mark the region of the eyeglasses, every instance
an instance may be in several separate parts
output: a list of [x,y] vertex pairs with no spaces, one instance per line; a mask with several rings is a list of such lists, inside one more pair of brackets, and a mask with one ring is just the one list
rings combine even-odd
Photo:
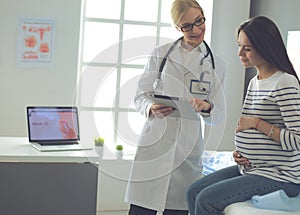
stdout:
[[184,25],[180,27],[181,26],[177,26],[181,29],[182,32],[187,32],[192,30],[195,24],[196,27],[198,27],[205,23],[206,19],[207,18],[203,17],[198,19],[193,23],[189,23],[185,24]]

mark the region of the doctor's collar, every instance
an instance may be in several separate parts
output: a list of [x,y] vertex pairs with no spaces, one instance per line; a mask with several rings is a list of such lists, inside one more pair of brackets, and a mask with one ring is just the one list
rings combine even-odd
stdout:
[[[197,51],[198,51],[203,54],[207,53],[207,52],[204,42],[201,42],[200,44],[191,50],[192,52]],[[178,43],[178,47],[184,49],[188,50],[183,46],[185,45],[181,45],[184,43],[183,40],[182,41]]]

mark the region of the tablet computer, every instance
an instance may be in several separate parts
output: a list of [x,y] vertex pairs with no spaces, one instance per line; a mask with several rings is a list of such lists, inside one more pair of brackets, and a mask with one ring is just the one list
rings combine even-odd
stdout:
[[155,94],[154,93],[153,98],[154,102],[157,104],[165,104],[166,106],[173,107],[175,111],[168,115],[168,116],[182,118],[194,120],[198,120],[199,118],[199,114],[196,112],[195,111],[189,103],[187,99],[178,97]]
[[175,101],[179,101],[179,98],[178,97],[174,97],[163,95],[154,94],[153,96],[155,103],[160,104],[164,104],[169,107],[171,107],[176,110],[178,109],[177,104],[176,105]]

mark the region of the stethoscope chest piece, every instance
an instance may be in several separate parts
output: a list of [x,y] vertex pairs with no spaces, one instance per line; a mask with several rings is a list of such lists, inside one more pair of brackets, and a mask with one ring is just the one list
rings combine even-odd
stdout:
[[157,78],[153,84],[153,88],[156,90],[162,90],[163,88],[163,84],[161,78]]

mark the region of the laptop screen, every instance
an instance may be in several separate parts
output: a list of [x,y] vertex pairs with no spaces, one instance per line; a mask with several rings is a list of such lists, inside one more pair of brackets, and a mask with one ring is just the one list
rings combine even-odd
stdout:
[[78,116],[78,112],[76,107],[27,107],[27,113],[28,131],[29,141],[33,142],[62,141],[60,142],[69,141],[74,141],[79,140],[79,131]]

